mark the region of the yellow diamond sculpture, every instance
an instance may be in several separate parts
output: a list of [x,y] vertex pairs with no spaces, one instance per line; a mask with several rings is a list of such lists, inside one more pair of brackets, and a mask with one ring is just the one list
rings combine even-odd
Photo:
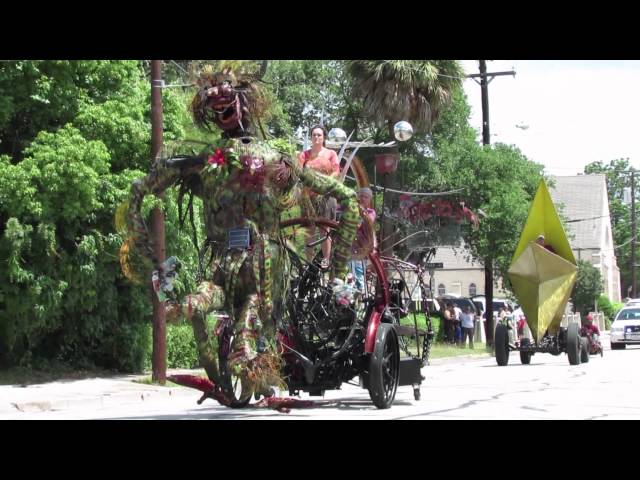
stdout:
[[[522,233],[508,272],[513,289],[527,319],[527,323],[536,341],[540,340],[548,328],[550,334],[554,334],[560,325],[565,308],[575,282],[577,273],[576,262],[565,233],[545,183],[541,180],[530,209],[528,218]],[[545,238],[545,246],[540,245],[534,241],[542,234]]]

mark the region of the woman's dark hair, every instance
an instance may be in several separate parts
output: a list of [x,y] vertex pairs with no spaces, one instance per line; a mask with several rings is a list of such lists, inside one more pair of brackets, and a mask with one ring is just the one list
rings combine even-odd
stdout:
[[314,130],[317,129],[321,129],[321,130],[323,133],[323,146],[326,146],[326,139],[328,134],[324,126],[319,124],[317,125],[312,126],[309,132],[310,136],[312,136]]

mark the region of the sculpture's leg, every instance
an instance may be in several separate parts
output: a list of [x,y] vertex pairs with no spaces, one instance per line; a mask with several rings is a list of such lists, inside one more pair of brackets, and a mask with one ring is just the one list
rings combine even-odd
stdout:
[[274,341],[265,336],[264,326],[258,314],[258,295],[254,293],[249,295],[243,304],[237,317],[237,322],[235,326],[235,334],[230,357],[229,367],[250,385],[252,390],[258,394],[266,396],[273,395],[272,385],[283,389],[287,387],[281,376],[281,357],[277,354]]
[[234,339],[231,346],[231,353],[229,357],[229,368],[237,375],[241,375],[245,372],[250,361],[256,358],[257,354],[257,342],[261,333],[261,323],[258,317],[258,295],[254,293],[248,296],[240,309],[234,328]]
[[214,383],[218,384],[220,379],[217,355],[214,340],[215,334],[213,330],[215,325],[208,325],[207,314],[216,310],[222,310],[224,306],[225,295],[223,289],[212,282],[204,281],[198,287],[198,293],[187,296],[182,304],[170,306],[167,313],[168,318],[184,317],[191,322],[198,349],[200,363],[205,370],[208,376]]

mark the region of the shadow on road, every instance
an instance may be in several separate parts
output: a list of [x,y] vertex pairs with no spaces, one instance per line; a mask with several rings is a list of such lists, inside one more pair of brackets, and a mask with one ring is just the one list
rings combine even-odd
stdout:
[[[220,406],[215,406],[196,408],[180,414],[147,415],[143,414],[139,415],[118,417],[112,417],[108,420],[141,420],[145,419],[168,420],[250,420],[288,418],[311,419],[321,419],[311,414],[320,410],[336,409],[340,411],[369,411],[376,419],[378,410],[371,401],[360,398],[345,398],[333,400],[315,400],[315,406],[307,408],[292,408],[290,413],[282,413],[275,410],[256,406],[252,404],[242,409],[231,409]],[[411,406],[412,402],[396,400],[393,406]]]

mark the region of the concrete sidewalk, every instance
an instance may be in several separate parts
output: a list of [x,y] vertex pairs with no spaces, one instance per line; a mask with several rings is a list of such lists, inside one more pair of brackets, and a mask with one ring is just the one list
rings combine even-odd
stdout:
[[[65,380],[25,386],[17,385],[0,385],[0,419],[11,417],[15,418],[17,411],[23,413],[84,409],[92,410],[118,405],[128,405],[141,402],[152,403],[159,400],[165,400],[169,397],[177,397],[188,396],[197,400],[199,392],[193,389],[181,387],[149,385],[133,382],[137,379],[148,378],[148,375],[123,375],[106,378],[97,378],[77,380]],[[189,373],[199,375],[203,374],[203,370],[168,370],[167,375],[182,373]]]

